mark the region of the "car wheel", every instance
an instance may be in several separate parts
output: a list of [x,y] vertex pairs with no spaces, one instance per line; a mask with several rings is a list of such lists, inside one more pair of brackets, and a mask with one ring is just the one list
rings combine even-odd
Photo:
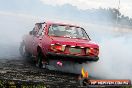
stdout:
[[37,66],[40,68],[44,67],[43,66],[42,62],[43,54],[40,52],[42,51],[38,52],[36,65]]

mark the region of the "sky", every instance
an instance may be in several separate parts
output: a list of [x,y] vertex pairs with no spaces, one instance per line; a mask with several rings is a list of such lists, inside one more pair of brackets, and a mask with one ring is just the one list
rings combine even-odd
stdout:
[[[120,12],[126,16],[132,17],[132,1],[130,0],[120,0],[120,6],[119,4],[119,0],[0,0],[0,12],[12,13],[19,14],[17,13],[21,14],[25,14],[38,16],[53,17],[54,18],[53,14],[58,15],[60,10],[61,11],[64,12],[65,10],[69,10],[70,14],[74,14],[74,12],[78,11],[76,10],[80,11],[85,12],[88,10],[86,9],[91,9],[95,8],[97,9],[101,7],[102,8],[118,8],[119,5],[120,9]],[[67,13],[66,11],[65,15]]]

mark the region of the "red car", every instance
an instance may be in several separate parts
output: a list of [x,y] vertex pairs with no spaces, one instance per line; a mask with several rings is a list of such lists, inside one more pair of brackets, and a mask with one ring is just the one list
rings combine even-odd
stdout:
[[77,63],[82,63],[88,61],[96,61],[100,58],[98,57],[99,51],[99,46],[96,44],[91,42],[91,40],[84,29],[81,27],[73,25],[59,23],[45,22],[43,23],[36,23],[35,26],[32,31],[28,32],[30,33],[26,35],[23,37],[23,40],[20,47],[20,52],[22,56],[33,56],[36,58],[34,59],[39,66],[40,68],[45,63],[49,63],[50,60],[54,60],[71,61]]

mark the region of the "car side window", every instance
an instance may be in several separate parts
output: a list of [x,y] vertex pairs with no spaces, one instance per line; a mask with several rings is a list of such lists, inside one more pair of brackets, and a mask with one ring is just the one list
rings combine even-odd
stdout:
[[36,23],[34,28],[33,29],[30,34],[36,36],[38,32],[40,27],[39,27],[38,23]]
[[48,35],[54,35],[54,32],[52,26],[50,26],[48,31]]
[[40,23],[41,26],[40,27],[37,35],[39,36],[43,35],[43,33],[45,29],[46,24],[44,23]]

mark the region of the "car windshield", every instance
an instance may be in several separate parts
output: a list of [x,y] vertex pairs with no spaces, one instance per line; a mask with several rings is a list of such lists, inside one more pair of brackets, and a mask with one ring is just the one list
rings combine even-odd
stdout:
[[89,38],[84,29],[80,27],[70,26],[64,25],[60,25],[54,24],[50,26],[49,29],[48,35],[51,36],[65,37],[74,38],[88,39],[89,39]]

